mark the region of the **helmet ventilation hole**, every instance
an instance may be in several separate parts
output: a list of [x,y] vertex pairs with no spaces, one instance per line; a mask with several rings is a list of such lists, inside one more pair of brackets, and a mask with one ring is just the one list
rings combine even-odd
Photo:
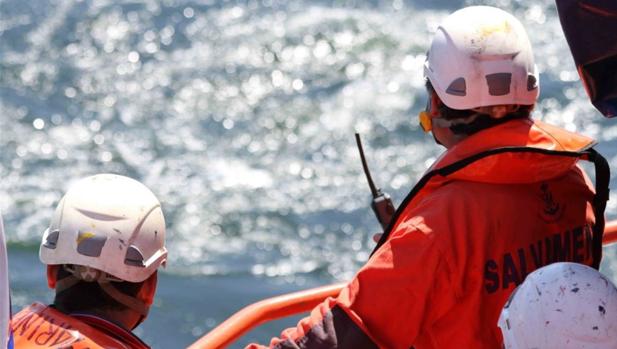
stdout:
[[530,91],[531,91],[538,88],[537,78],[533,75],[529,74],[527,80],[527,90]]
[[466,96],[466,83],[465,78],[461,77],[456,79],[449,85],[449,86],[446,91],[446,93],[457,96]]
[[91,257],[99,257],[104,246],[107,240],[107,236],[98,236],[91,232],[81,232],[81,230],[78,234],[77,243],[77,252],[83,255]]
[[55,249],[57,245],[57,243],[59,236],[59,230],[54,230],[50,232],[49,231],[45,238],[45,242],[44,242],[43,246],[50,249]]
[[141,252],[136,246],[132,245],[128,248],[124,263],[127,265],[141,267],[145,267],[143,254]]
[[493,96],[502,96],[510,94],[510,88],[512,77],[512,73],[495,73],[493,74],[486,75],[487,84],[489,89],[489,94]]

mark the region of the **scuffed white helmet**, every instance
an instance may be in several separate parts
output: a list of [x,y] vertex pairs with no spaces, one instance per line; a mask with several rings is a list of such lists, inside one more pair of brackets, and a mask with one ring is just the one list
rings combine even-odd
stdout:
[[453,109],[461,110],[500,105],[534,105],[539,93],[539,79],[534,62],[532,48],[524,27],[515,17],[500,9],[487,6],[472,6],[454,12],[438,28],[427,55],[424,72],[438,95],[445,105]]
[[155,272],[158,267],[165,264],[167,256],[165,245],[165,222],[159,201],[149,189],[139,182],[124,176],[109,174],[99,174],[81,180],[71,187],[57,206],[49,228],[44,233],[39,253],[42,263],[50,265],[69,264],[93,268],[125,281],[134,282],[142,282]]
[[565,262],[552,264],[539,269],[528,275],[524,282],[515,290],[503,309],[498,323],[504,338],[504,348],[509,349],[606,349],[617,348],[617,288],[603,275],[595,269],[581,264]]

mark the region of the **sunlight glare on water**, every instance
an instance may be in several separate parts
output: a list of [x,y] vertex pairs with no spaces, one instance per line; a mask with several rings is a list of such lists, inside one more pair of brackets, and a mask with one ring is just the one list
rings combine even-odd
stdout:
[[[428,37],[427,20],[410,20],[417,12],[395,10],[386,6],[332,7],[307,3],[272,4],[264,3],[184,5],[180,2],[94,2],[66,1],[47,3],[46,11],[8,1],[2,5],[14,13],[3,22],[3,73],[3,128],[2,147],[2,174],[8,179],[0,187],[6,193],[1,202],[19,241],[36,241],[69,179],[103,171],[123,173],[143,180],[160,196],[170,221],[171,270],[193,273],[255,272],[257,263],[276,275],[324,269],[336,277],[346,277],[366,257],[371,229],[377,229],[372,219],[365,218],[368,195],[353,141],[354,129],[364,132],[376,178],[387,187],[397,174],[408,174],[393,182],[399,191],[425,169],[411,161],[397,162],[401,152],[412,147],[414,160],[439,151],[425,143],[411,119],[410,111],[423,96],[421,70]],[[347,256],[345,265],[330,263],[342,254]],[[353,235],[340,231],[342,223],[353,227]],[[303,238],[298,232],[308,230],[310,238]],[[23,34],[25,43],[11,39]]]

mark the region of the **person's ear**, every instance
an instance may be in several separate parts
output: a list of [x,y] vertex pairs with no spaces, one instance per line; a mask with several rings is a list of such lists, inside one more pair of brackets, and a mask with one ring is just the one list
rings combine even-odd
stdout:
[[137,297],[150,306],[153,302],[156,291],[157,285],[157,271],[155,271],[149,278],[145,280],[143,285]]
[[439,112],[439,108],[442,102],[437,94],[438,93],[433,92],[430,97],[430,116],[433,118],[438,117],[440,116]]
[[48,287],[51,289],[55,289],[57,280],[58,272],[61,266],[59,265],[47,265],[47,277]]

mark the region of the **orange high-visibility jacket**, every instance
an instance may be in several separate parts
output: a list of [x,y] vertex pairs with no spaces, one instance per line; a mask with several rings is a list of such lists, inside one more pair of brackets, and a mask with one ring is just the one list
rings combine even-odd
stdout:
[[[409,349],[412,345],[417,349],[500,349],[502,339],[497,323],[501,309],[512,290],[533,270],[556,261],[572,261],[592,265],[594,260],[600,258],[593,246],[594,210],[592,206],[594,191],[589,180],[577,163],[594,143],[591,139],[536,121],[519,118],[476,133],[450,149],[440,157],[398,209],[388,230],[389,236],[336,299],[329,299],[313,310],[311,315],[269,343],[273,348],[380,348]],[[255,343],[247,348],[261,348]]]
[[11,322],[14,338],[14,348],[19,349],[65,348],[78,349],[149,349],[149,347],[130,332],[108,321],[91,315],[79,314],[66,315],[48,306],[39,303],[35,303],[15,315]]

